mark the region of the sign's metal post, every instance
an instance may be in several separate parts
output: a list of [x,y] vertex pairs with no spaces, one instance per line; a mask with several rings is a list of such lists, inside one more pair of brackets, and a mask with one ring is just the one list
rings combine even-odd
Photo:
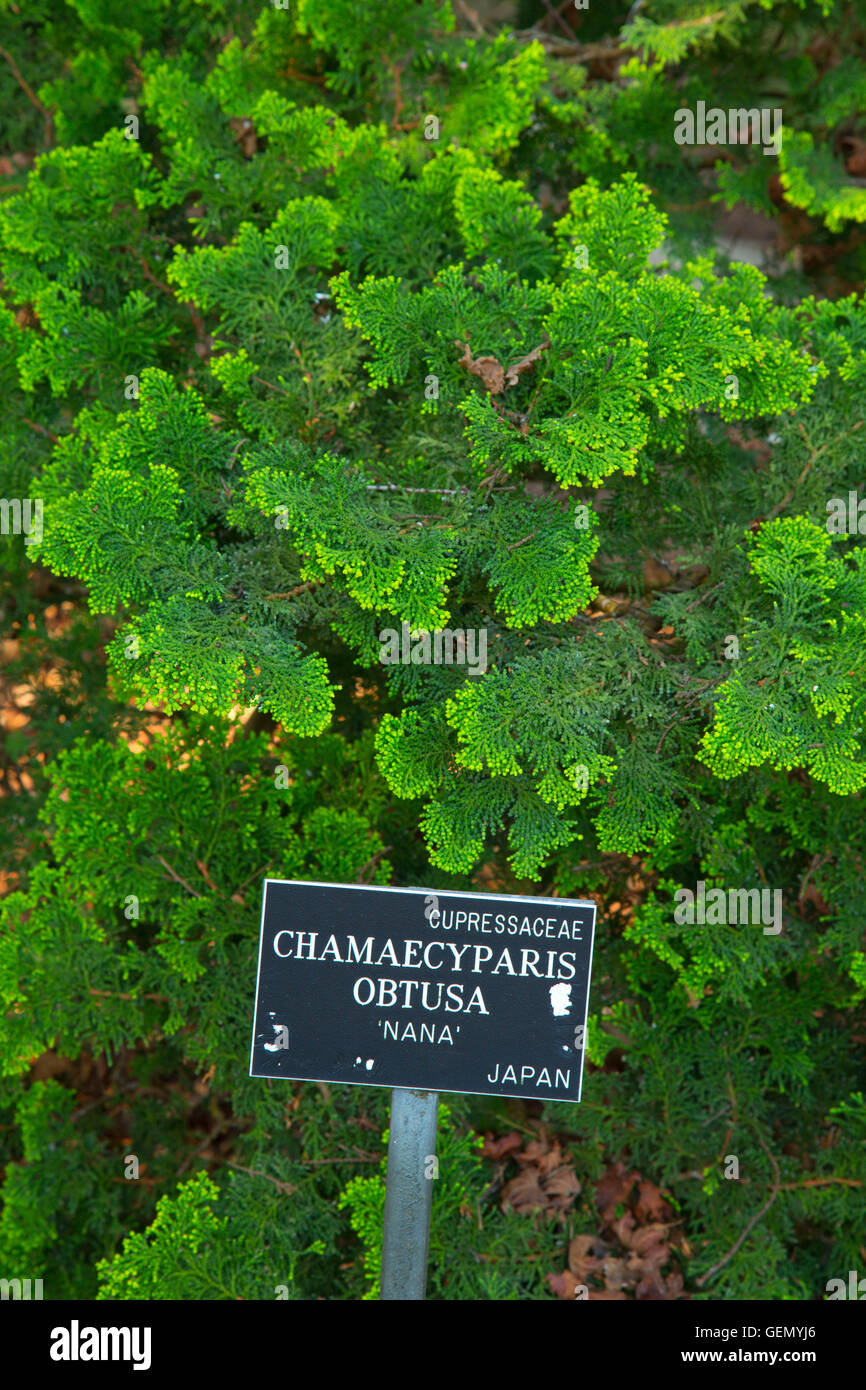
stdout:
[[392,1094],[382,1241],[381,1300],[424,1301],[434,1181],[437,1176],[436,1135],[439,1092],[576,1103],[580,1100],[596,907],[591,901],[443,891],[433,895],[426,889],[268,879],[264,882],[249,1076],[391,1088]]
[[427,1262],[435,1168],[438,1092],[396,1088],[392,1090],[384,1216],[381,1281],[381,1300],[424,1300],[426,1295]]

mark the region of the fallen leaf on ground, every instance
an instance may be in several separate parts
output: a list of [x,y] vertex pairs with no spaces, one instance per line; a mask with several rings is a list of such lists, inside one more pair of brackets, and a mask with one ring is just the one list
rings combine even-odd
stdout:
[[639,1184],[638,1193],[638,1199],[635,1209],[635,1213],[639,1222],[670,1220],[672,1211],[661,1189],[647,1179],[642,1179]]
[[570,1300],[574,1299],[575,1292],[581,1281],[578,1280],[566,1269],[560,1274],[549,1274],[545,1277],[557,1298]]
[[602,1222],[608,1223],[614,1220],[617,1205],[624,1204],[632,1189],[637,1175],[634,1171],[627,1173],[624,1166],[620,1161],[610,1167],[595,1186],[596,1201],[600,1211]]
[[563,1215],[569,1211],[582,1188],[571,1162],[557,1141],[549,1142],[544,1134],[538,1139],[530,1141],[521,1152],[513,1152],[512,1156],[523,1171],[503,1187],[501,1202],[503,1209],[509,1206],[516,1210],[540,1210],[549,1215]]
[[514,1130],[504,1135],[497,1137],[489,1133],[484,1135],[484,1144],[481,1150],[481,1157],[487,1159],[495,1161],[507,1156],[516,1149],[520,1149],[523,1141],[523,1136]]

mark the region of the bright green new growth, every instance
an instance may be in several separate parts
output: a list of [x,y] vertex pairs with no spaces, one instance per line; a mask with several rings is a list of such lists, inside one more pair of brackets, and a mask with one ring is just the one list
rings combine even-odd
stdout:
[[[258,445],[210,423],[202,398],[149,368],[141,372],[139,406],[106,432],[104,416],[83,413],[80,439],[64,442],[46,475],[48,524],[41,554],[47,562],[88,582],[93,611],[138,610],[109,648],[120,686],[167,705],[220,713],[252,704],[302,735],[325,729],[334,709],[327,659],[308,644],[317,628],[327,649],[337,634],[363,666],[379,661],[379,629],[427,631],[448,625],[485,631],[493,670],[464,678],[462,701],[473,700],[473,734],[461,733],[462,755],[439,723],[430,727],[438,754],[425,789],[435,796],[422,817],[434,864],[467,873],[490,835],[509,820],[514,872],[535,877],[549,852],[576,837],[567,808],[614,776],[612,797],[592,799],[602,848],[633,852],[670,833],[675,795],[645,742],[624,733],[622,705],[597,715],[606,663],[621,667],[634,638],[589,642],[567,629],[597,592],[588,572],[600,545],[598,510],[587,506],[581,519],[559,500],[527,497],[515,481],[541,469],[561,484],[601,484],[617,472],[650,481],[661,452],[677,466],[691,438],[690,413],[711,408],[722,421],[788,410],[810,398],[825,366],[811,357],[789,312],[767,302],[761,274],[745,265],[719,277],[707,255],[674,274],[650,267],[647,258],[664,237],[665,222],[632,174],[604,193],[593,179],[570,195],[570,210],[545,237],[528,193],[464,154],[445,151],[430,158],[421,175],[454,206],[465,251],[483,259],[442,264],[431,285],[413,290],[400,277],[366,277],[355,287],[350,269],[331,279],[334,309],[314,315],[316,275],[357,235],[355,180],[343,174],[332,197],[292,199],[264,235],[245,222],[229,247],[179,251],[167,274],[205,311],[220,308],[222,325],[240,349],[214,359],[218,378],[234,396],[245,389],[277,321],[317,343],[276,386],[302,434],[320,422],[299,380],[335,384],[316,363],[359,332],[375,347],[366,416],[389,383],[402,391],[403,421],[386,406],[386,436],[401,453],[424,432],[464,458],[439,491],[422,454],[404,462],[431,500],[420,515],[400,513],[400,485],[378,483],[386,454],[373,446],[369,461],[286,440]],[[413,718],[455,708],[457,672],[430,672],[426,684],[400,667],[386,671]],[[521,756],[488,752],[502,742],[493,691],[504,682],[531,744]],[[511,219],[526,220],[530,260],[505,269],[501,210],[485,191],[501,187]],[[401,744],[379,742],[391,785],[402,793]],[[543,738],[525,710],[553,697],[556,724]],[[520,695],[518,673],[536,662],[541,682]],[[571,675],[575,639],[581,649],[582,705]],[[396,188],[404,177],[393,158],[382,174]],[[346,409],[333,416],[327,434],[350,427]],[[508,634],[535,633],[523,652]],[[260,416],[244,407],[239,422],[250,429]],[[545,652],[544,624],[562,650]],[[575,795],[574,767],[590,779]]]
[[112,1261],[100,1261],[97,1268],[101,1283],[98,1297],[105,1299],[158,1299],[172,1296],[167,1291],[200,1255],[202,1246],[221,1235],[227,1223],[215,1216],[209,1204],[218,1194],[217,1188],[203,1172],[179,1187],[177,1198],[164,1197],[159,1200],[155,1219],[146,1233],[134,1233],[126,1238],[120,1255]]
[[735,673],[721,686],[713,726],[704,737],[702,757],[718,776],[730,776],[767,762],[779,769],[802,767],[837,795],[849,795],[866,785],[866,747],[863,740],[866,698],[866,551],[856,551],[851,565],[830,556],[831,536],[805,518],[780,519],[760,532],[753,549],[750,566],[762,590],[762,611],[753,617]]

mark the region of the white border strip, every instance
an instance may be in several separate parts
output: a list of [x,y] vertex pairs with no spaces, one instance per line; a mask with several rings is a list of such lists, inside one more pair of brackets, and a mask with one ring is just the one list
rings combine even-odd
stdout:
[[438,889],[431,887],[401,887],[360,884],[340,884],[316,881],[296,880],[283,880],[266,878],[263,882],[266,887],[269,883],[297,886],[317,886],[352,891],[369,891],[374,892],[422,894],[429,896],[471,898],[488,900],[493,899],[504,902],[549,903],[556,905],[589,907],[595,910],[597,905],[591,900],[577,900],[549,897],[545,895],[527,896],[487,893],[464,892],[458,889]]

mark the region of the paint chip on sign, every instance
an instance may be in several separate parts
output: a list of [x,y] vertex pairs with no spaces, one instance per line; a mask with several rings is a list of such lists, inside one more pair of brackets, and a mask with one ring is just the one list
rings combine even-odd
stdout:
[[558,983],[550,987],[549,992],[552,1009],[555,1017],[562,1017],[567,1015],[571,1008],[571,995],[572,985],[563,983]]

